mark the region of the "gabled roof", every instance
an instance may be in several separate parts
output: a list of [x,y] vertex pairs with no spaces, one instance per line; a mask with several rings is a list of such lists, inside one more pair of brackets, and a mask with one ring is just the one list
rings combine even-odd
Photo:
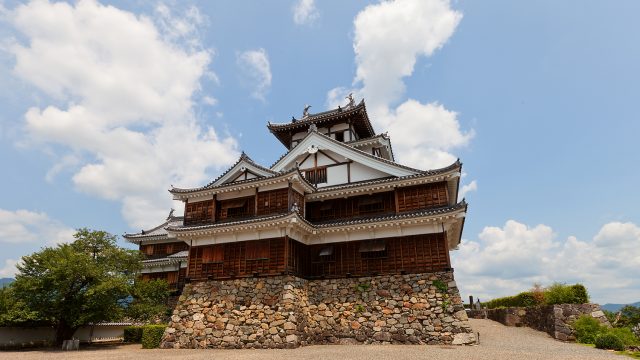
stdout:
[[242,180],[229,183],[223,183],[219,185],[215,185],[211,184],[201,188],[189,189],[173,188],[168,191],[174,195],[174,199],[180,199],[193,196],[185,196],[188,194],[202,196],[210,195],[217,193],[241,190],[248,189],[271,184],[282,181],[288,178],[293,181],[297,182],[309,192],[315,191],[315,186],[309,183],[297,167],[295,167],[287,171],[275,172],[270,176],[260,177],[246,180]]
[[269,176],[275,174],[275,172],[268,168],[262,166],[254,161],[244,152],[242,152],[241,155],[234,165],[231,166],[231,167],[208,184],[202,188],[207,188],[212,186],[216,186],[226,182],[232,178],[234,174],[241,170],[243,168],[251,170],[256,175],[260,177]]
[[374,144],[381,143],[388,146],[389,152],[391,158],[390,161],[395,161],[393,150],[390,138],[387,133],[382,133],[371,137],[354,140],[345,143],[351,146],[356,148],[360,147]]
[[291,140],[292,133],[306,131],[312,123],[319,127],[329,125],[334,122],[344,122],[347,118],[351,118],[354,129],[360,138],[366,138],[376,135],[367,114],[364,99],[359,104],[351,106],[341,107],[331,110],[309,115],[299,120],[294,118],[293,121],[286,123],[268,123],[267,127],[278,139],[282,143],[288,148],[290,148]]
[[419,173],[423,171],[413,168],[382,158],[373,155],[357,149],[344,143],[331,138],[316,131],[311,131],[292,149],[281,157],[276,163],[272,165],[271,169],[275,171],[280,171],[288,166],[293,160],[307,151],[309,146],[315,145],[322,149],[329,149],[346,157],[362,164],[394,176],[405,176]]
[[165,227],[170,226],[178,226],[183,224],[183,216],[174,216],[170,215],[165,222],[153,228],[146,230],[142,230],[141,232],[132,234],[125,233],[123,236],[126,240],[132,243],[139,243],[144,241],[159,240],[164,240],[169,238],[167,231],[166,232]]

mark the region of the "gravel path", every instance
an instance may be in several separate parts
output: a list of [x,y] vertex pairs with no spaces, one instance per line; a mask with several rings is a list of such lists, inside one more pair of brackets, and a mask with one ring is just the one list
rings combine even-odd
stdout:
[[282,360],[286,358],[295,359],[387,359],[398,360],[402,359],[477,360],[526,359],[531,360],[564,359],[568,360],[613,359],[622,360],[626,358],[613,353],[576,344],[558,342],[544,333],[527,328],[506,327],[490,320],[480,320],[470,319],[471,323],[476,332],[480,332],[481,342],[479,346],[455,346],[385,345],[350,346],[346,345],[310,346],[289,350],[142,350],[139,345],[124,345],[95,348],[74,352],[44,351],[0,352],[0,359],[106,359],[112,360],[123,359],[149,360],[202,359],[229,359]]

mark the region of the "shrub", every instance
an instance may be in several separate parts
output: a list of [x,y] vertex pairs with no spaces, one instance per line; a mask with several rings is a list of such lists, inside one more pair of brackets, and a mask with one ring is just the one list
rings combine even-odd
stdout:
[[595,344],[596,348],[603,349],[608,349],[613,350],[620,351],[624,350],[624,345],[622,340],[612,333],[608,333],[597,336],[595,340]]
[[124,328],[124,342],[129,343],[140,343],[142,339],[143,327],[141,326],[129,326]]
[[560,304],[568,304],[575,303],[574,291],[571,287],[563,284],[555,283],[546,289],[545,296],[545,303],[549,305]]
[[513,307],[521,307],[534,306],[539,304],[536,300],[536,298],[532,292],[523,292],[515,296],[511,296],[500,298],[494,299],[484,304],[488,308]]
[[608,329],[604,326],[600,324],[600,322],[589,315],[581,315],[573,324],[573,328],[576,333],[576,340],[581,343],[594,344],[597,337],[602,334],[606,333]]
[[577,283],[579,284],[572,285],[571,287],[573,294],[573,303],[578,304],[590,303],[589,302],[589,296],[586,288],[584,285]]
[[624,327],[620,328],[613,328],[608,330],[608,333],[614,335],[620,339],[625,346],[637,345],[639,341],[634,334],[631,329]]
[[146,349],[159,348],[161,340],[163,336],[166,325],[147,325],[143,327],[142,338],[142,347]]

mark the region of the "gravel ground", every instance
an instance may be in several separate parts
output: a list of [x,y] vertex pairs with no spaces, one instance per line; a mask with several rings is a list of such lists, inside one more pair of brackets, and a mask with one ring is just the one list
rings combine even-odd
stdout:
[[480,332],[481,343],[477,346],[469,346],[375,345],[341,345],[311,346],[288,350],[142,350],[139,345],[122,345],[90,348],[76,352],[44,351],[0,352],[0,359],[108,359],[112,360],[123,359],[149,360],[176,359],[238,359],[281,360],[285,358],[300,359],[422,359],[455,360],[462,359],[485,360],[516,359],[534,360],[541,359],[565,359],[569,360],[610,359],[624,360],[625,358],[610,352],[570,343],[563,343],[553,339],[545,333],[526,328],[506,327],[490,320],[480,320],[470,319],[471,323],[476,332]]

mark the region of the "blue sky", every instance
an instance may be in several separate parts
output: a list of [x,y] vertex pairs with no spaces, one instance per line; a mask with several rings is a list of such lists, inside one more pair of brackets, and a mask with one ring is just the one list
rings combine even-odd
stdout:
[[459,156],[463,160],[469,210],[461,248],[452,256],[462,293],[488,298],[526,290],[535,282],[584,282],[598,302],[631,302],[640,299],[640,227],[637,147],[640,82],[640,25],[634,15],[640,11],[639,2],[559,1],[362,1],[340,2],[289,1],[179,2],[122,1],[62,3],[0,1],[0,159],[5,170],[0,183],[6,191],[0,203],[0,276],[10,276],[19,257],[56,242],[68,240],[73,228],[89,227],[121,234],[157,224],[172,205],[167,189],[170,185],[197,186],[216,176],[244,150],[256,161],[268,166],[286,150],[266,129],[266,121],[283,122],[302,113],[303,104],[312,104],[312,113],[337,103],[350,91],[366,101],[377,132],[389,131],[399,161],[424,168],[443,165]]

